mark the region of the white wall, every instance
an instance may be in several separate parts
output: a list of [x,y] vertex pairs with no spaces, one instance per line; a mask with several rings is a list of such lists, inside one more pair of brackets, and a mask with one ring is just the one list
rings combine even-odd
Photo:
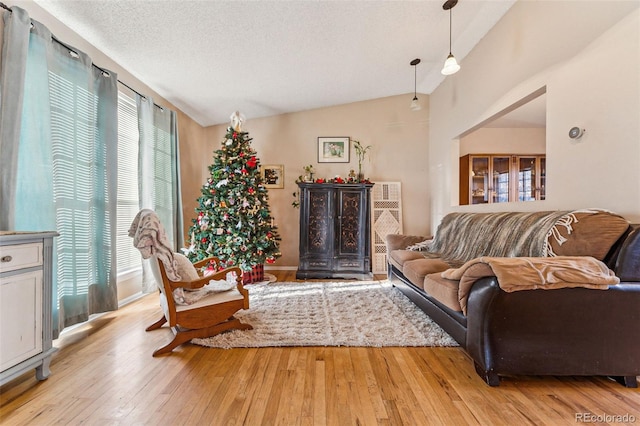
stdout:
[[545,128],[481,128],[460,139],[459,156],[463,156],[470,153],[503,154],[544,154],[546,150],[546,145],[545,140],[546,132]]
[[[559,1],[547,2],[519,1],[461,63],[461,71],[445,80],[432,94],[430,100],[430,144],[429,151],[432,227],[436,226],[444,215],[451,211],[498,211],[507,210],[530,211],[600,207],[618,212],[633,222],[640,222],[640,77],[640,15],[638,2],[596,1]],[[511,104],[544,86],[547,86],[547,166],[548,188],[547,201],[453,207],[457,202],[457,194],[459,135]],[[568,130],[574,126],[586,128],[586,134],[578,142],[568,138]]]

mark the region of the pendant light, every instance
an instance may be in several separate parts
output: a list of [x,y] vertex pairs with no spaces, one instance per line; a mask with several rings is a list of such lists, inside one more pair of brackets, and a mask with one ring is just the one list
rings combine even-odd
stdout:
[[449,10],[450,14],[450,41],[449,45],[450,49],[449,54],[447,58],[441,71],[442,75],[451,75],[459,71],[460,67],[455,58],[451,52],[452,36],[452,13],[451,9],[457,4],[458,0],[447,0],[443,5],[443,10]]
[[411,103],[410,108],[412,111],[417,111],[421,109],[421,107],[418,101],[416,88],[417,84],[417,66],[421,61],[418,57],[410,62],[410,65],[414,67],[414,97]]

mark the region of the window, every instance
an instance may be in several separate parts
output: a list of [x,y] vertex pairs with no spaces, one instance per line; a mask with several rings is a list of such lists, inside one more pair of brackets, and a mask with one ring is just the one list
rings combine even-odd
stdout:
[[[98,95],[89,91],[83,84],[71,79],[72,72],[59,73],[49,71],[50,112],[53,196],[55,211],[56,230],[60,235],[57,239],[57,282],[64,284],[58,286],[57,300],[63,297],[72,297],[89,294],[89,285],[99,281],[100,268],[111,263],[104,256],[110,257],[108,233],[99,233],[101,244],[96,244],[96,222],[108,220],[109,216],[104,216],[97,213],[99,204],[109,202],[106,181],[107,154],[103,143],[99,142]],[[95,264],[91,259],[99,259],[100,264]]]
[[173,240],[174,231],[173,220],[169,220],[174,217],[174,206],[175,202],[172,190],[174,178],[172,172],[172,153],[171,135],[161,127],[154,125],[154,138],[155,146],[154,147],[153,203],[156,212],[163,221],[164,228],[170,241],[175,244]]
[[140,267],[140,252],[132,245],[132,240],[128,235],[128,230],[133,219],[139,210],[138,181],[138,120],[135,100],[120,91],[118,97],[118,186],[116,243],[117,251],[117,272],[122,273]]

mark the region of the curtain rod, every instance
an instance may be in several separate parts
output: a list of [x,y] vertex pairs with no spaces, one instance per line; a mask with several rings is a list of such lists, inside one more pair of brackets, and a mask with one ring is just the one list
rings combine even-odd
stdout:
[[[119,79],[117,79],[117,82],[124,86],[133,92],[146,99],[149,96],[144,95],[133,88]],[[52,39],[56,42],[64,47],[73,53],[77,53],[70,47],[52,35]],[[11,14],[12,10],[7,5],[0,1],[0,7],[10,12]],[[93,66],[99,70],[104,73],[109,73],[109,71],[105,69],[100,67],[92,62],[92,66]],[[160,110],[164,111],[164,108],[154,102],[154,105],[160,109]]]

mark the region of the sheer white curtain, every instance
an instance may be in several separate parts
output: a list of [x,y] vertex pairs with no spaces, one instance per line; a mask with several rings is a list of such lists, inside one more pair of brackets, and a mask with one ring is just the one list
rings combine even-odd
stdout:
[[[178,134],[176,116],[175,112],[155,105],[152,98],[136,95],[136,100],[138,115],[139,139],[139,207],[154,210],[159,216],[176,251],[184,246],[182,204],[181,204]],[[146,261],[143,261],[143,293],[155,290],[155,281]]]
[[30,19],[27,12],[14,6],[11,12],[4,11],[3,65],[0,74],[0,164],[2,169],[0,188],[0,230],[56,230],[60,233],[54,251],[54,337],[66,326],[87,320],[90,314],[117,309],[115,238],[117,173],[117,75],[94,67],[89,57],[76,49],[58,42],[44,25]]

